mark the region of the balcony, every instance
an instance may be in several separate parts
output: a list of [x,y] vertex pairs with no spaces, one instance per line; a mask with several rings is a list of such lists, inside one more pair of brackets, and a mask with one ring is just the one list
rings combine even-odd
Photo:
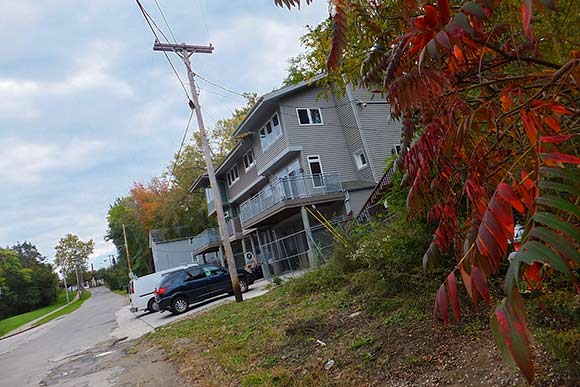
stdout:
[[214,228],[210,229],[207,229],[193,237],[190,241],[194,255],[200,254],[207,251],[217,249],[221,244],[221,240],[219,230],[218,228]]
[[226,232],[230,240],[235,240],[240,238],[243,236],[242,232],[242,228],[241,221],[239,217],[235,217],[237,218],[226,220]]
[[240,205],[242,225],[246,228],[256,224],[261,220],[270,215],[286,207],[293,207],[303,205],[313,204],[325,201],[329,201],[338,200],[344,197],[341,181],[338,173],[327,173],[325,174],[290,176],[280,179],[276,182],[267,186],[257,194],[245,202]]

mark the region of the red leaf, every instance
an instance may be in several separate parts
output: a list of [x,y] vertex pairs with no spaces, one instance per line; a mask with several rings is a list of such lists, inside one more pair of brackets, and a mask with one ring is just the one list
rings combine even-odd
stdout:
[[549,107],[551,111],[558,114],[567,115],[571,115],[572,113],[573,112],[563,105],[554,103],[549,106]]
[[550,116],[545,116],[544,119],[544,123],[550,127],[553,131],[557,133],[561,131],[561,129],[560,125],[556,119]]
[[538,132],[533,120],[530,116],[531,113],[527,113],[522,109],[520,112],[524,128],[529,139],[531,144],[534,145],[537,143],[538,136]]
[[456,322],[461,318],[461,312],[459,304],[459,301],[456,276],[454,272],[452,272],[448,275],[447,280],[450,300],[454,312]]
[[334,22],[332,43],[331,50],[327,59],[326,65],[328,70],[331,71],[338,67],[343,52],[346,45],[346,31],[348,27],[347,19],[344,7],[343,0],[333,0],[334,10],[333,20]]
[[463,267],[461,264],[460,269],[460,273],[465,287],[467,292],[471,299],[472,298],[473,298],[472,294],[472,290],[471,277]]
[[[508,362],[516,365],[527,380],[531,384],[534,378],[534,369],[530,346],[530,335],[525,320],[525,316],[522,304],[516,299],[510,301],[504,300],[497,305],[491,320],[491,326],[495,339],[496,343],[500,350],[504,359]],[[519,294],[515,288],[513,294],[515,298],[519,298]]]
[[446,25],[450,18],[450,4],[449,0],[439,0],[437,1],[439,13],[439,21],[441,25]]
[[433,29],[436,27],[437,21],[437,9],[432,5],[427,4],[427,5],[423,6],[425,7],[425,21],[429,29]]
[[437,308],[438,309],[444,324],[444,326],[447,326],[449,319],[448,302],[447,295],[445,289],[445,284],[443,283],[438,290],[436,298]]
[[544,136],[540,137],[540,141],[545,143],[560,144],[569,140],[575,136],[574,134],[570,134],[566,135],[562,135]]
[[524,32],[528,38],[532,38],[532,33],[530,29],[530,25],[532,16],[532,0],[525,0],[521,7]]
[[514,209],[516,209],[519,213],[524,214],[525,210],[522,202],[511,187],[511,186],[503,182],[498,186],[497,191],[500,197],[512,205]]
[[479,270],[476,266],[472,266],[471,277],[475,287],[488,306],[490,302],[490,296],[489,289],[487,283],[485,279],[481,274]]
[[561,153],[557,152],[552,152],[554,153],[544,153],[540,155],[543,159],[559,162],[565,163],[576,164],[580,164],[580,158],[575,156]]

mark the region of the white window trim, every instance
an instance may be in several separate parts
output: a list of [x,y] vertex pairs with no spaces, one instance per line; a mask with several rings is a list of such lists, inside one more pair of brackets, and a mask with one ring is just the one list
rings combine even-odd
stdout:
[[[356,164],[358,170],[361,170],[365,168],[369,167],[369,162],[368,157],[364,151],[365,150],[361,148],[357,150],[353,153],[353,154],[355,161],[355,166]],[[361,154],[365,156],[366,164],[363,165],[361,162],[360,157]]]
[[[213,192],[212,192],[210,187],[207,187],[205,191],[206,201],[208,204],[212,202],[214,200],[213,196]],[[208,193],[209,191],[209,195],[208,197]]]
[[[321,160],[320,155],[308,155],[306,159],[308,164],[308,168],[310,172],[311,178],[312,176],[313,187],[316,188],[320,188],[325,186],[324,177],[323,178],[324,172]],[[312,171],[311,167],[310,158],[315,158],[317,159],[312,161],[316,162],[317,161],[320,167],[320,171],[319,175],[321,175],[320,178],[322,182],[322,185],[316,185],[315,183],[315,179],[314,175],[315,175]]]
[[[251,149],[245,153],[242,158],[242,160],[244,167],[244,171],[247,172],[253,168],[254,168],[256,164],[255,155],[253,151],[253,149]],[[252,153],[252,161],[248,167],[246,169],[246,165],[245,159],[248,154]]]
[[[276,112],[270,117],[258,131],[258,135],[260,140],[260,144],[263,152],[264,152],[275,144],[278,140],[278,139],[282,137],[283,133],[282,124],[280,119],[280,115]],[[278,121],[280,130],[280,134],[276,135],[275,127],[273,124],[273,117],[277,115],[278,117]],[[272,130],[272,140],[271,143],[268,139],[268,135],[266,129],[266,123],[270,123]],[[262,138],[260,132],[261,130],[265,130],[264,131],[267,144],[264,148],[262,141]]]
[[[299,107],[301,108],[296,108],[296,111],[298,123],[299,126],[319,126],[324,125],[324,122],[322,114],[320,108],[310,107]],[[306,110],[310,123],[306,124],[302,124],[299,117],[298,110]],[[314,109],[318,110],[320,117],[321,122],[319,123],[312,123],[312,119],[310,109]]]
[[[228,170],[226,177],[228,185],[228,187],[229,187],[233,186],[236,182],[240,180],[239,168],[236,167],[238,167],[236,163],[230,170]],[[230,182],[230,173],[235,169],[237,169],[238,173],[237,172],[237,177]]]

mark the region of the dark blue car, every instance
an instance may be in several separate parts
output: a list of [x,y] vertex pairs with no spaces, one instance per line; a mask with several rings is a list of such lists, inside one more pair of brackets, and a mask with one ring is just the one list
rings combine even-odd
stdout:
[[[159,311],[169,310],[176,315],[187,311],[190,304],[220,295],[226,293],[232,293],[233,291],[228,270],[222,267],[214,265],[207,264],[179,270],[171,273],[164,277],[155,292],[155,301]],[[244,270],[238,270],[238,275],[241,292],[246,292],[254,281],[254,277],[252,273]]]

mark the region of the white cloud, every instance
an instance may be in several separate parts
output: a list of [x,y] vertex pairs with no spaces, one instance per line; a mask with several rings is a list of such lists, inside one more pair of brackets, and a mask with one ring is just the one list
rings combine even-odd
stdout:
[[66,171],[74,171],[89,168],[98,159],[97,155],[105,149],[106,142],[98,140],[73,140],[63,145],[43,143],[26,142],[14,139],[2,139],[3,154],[0,160],[0,180],[5,184],[26,184],[35,183],[48,177],[54,173],[62,173]]
[[51,81],[46,80],[24,79],[0,77],[0,100],[8,102],[0,105],[0,114],[11,117],[18,117],[26,119],[39,117],[38,106],[47,98],[72,96],[81,95],[90,91],[103,91],[117,98],[130,98],[134,96],[134,92],[127,82],[112,75],[114,65],[121,53],[123,47],[120,42],[100,40],[94,40],[85,47],[87,54],[80,56],[70,74],[59,80]]

